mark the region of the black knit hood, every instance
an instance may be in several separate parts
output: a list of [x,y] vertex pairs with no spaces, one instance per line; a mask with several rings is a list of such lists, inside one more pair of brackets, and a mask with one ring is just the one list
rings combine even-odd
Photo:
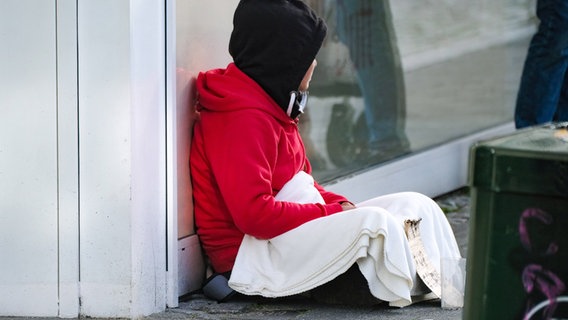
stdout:
[[[241,0],[237,7],[234,15],[232,32],[229,45],[229,52],[238,68],[258,83],[276,102],[286,113],[290,100],[290,93],[297,90],[304,76],[314,59],[322,44],[326,34],[327,28],[324,21],[310,8],[303,2],[299,0]],[[290,117],[295,118],[299,112],[294,112]]]

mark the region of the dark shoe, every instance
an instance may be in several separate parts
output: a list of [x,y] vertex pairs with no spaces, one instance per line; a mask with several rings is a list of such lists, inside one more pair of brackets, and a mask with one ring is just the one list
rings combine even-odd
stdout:
[[350,165],[354,159],[353,152],[353,144],[354,140],[353,135],[353,128],[354,108],[346,102],[334,104],[332,107],[331,119],[327,130],[326,145],[330,160],[338,167],[344,167]]

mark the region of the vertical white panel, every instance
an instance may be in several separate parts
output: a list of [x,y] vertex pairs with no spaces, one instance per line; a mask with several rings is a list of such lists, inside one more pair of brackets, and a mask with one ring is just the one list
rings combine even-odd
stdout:
[[165,5],[163,1],[145,0],[131,0],[130,16],[131,36],[131,110],[132,126],[131,131],[132,173],[132,303],[130,316],[136,317],[161,311],[165,308],[166,286],[166,187],[165,112]]
[[57,272],[58,253],[57,248],[57,198],[56,80],[55,1],[39,0],[2,0],[0,6],[0,205],[0,315],[58,315]]
[[79,226],[78,153],[78,130],[77,119],[78,115],[77,92],[77,53],[76,0],[57,0],[57,105],[58,113],[57,118],[58,126],[57,130],[58,144],[58,164],[59,186],[58,190],[59,202],[59,317],[77,317],[79,312],[79,237],[78,230]]
[[175,115],[176,105],[176,67],[175,63],[176,41],[176,33],[175,28],[176,24],[176,0],[167,0],[165,13],[166,23],[166,93],[166,150],[167,182],[166,186],[167,190],[167,223],[166,227],[167,237],[167,283],[166,302],[168,307],[178,307],[179,296],[178,279],[178,258],[177,251],[178,235],[177,174],[177,167],[176,163],[177,148],[175,148],[177,124]]
[[130,67],[129,0],[80,0],[78,4],[78,57],[79,111],[80,231],[80,267],[81,313],[89,316],[112,317],[129,315],[131,299],[131,208],[131,130]]

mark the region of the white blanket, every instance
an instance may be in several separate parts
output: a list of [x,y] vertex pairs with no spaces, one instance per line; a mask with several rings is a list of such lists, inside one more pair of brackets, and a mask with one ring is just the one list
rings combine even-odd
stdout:
[[[358,208],[313,220],[270,240],[262,240],[246,235],[240,247],[229,282],[232,289],[247,295],[261,295],[267,297],[279,297],[292,295],[307,291],[330,281],[350,268],[354,263],[358,263],[360,270],[368,282],[371,293],[380,300],[389,301],[391,305],[404,306],[411,303],[411,292],[416,276],[416,270],[400,218],[396,218],[384,208],[372,206],[363,206]],[[300,203],[323,203],[321,196],[314,186],[313,177],[301,171],[289,182],[283,188],[275,198],[280,201],[288,201]],[[450,251],[459,253],[454,239],[454,244]],[[434,251],[435,256],[441,254]]]

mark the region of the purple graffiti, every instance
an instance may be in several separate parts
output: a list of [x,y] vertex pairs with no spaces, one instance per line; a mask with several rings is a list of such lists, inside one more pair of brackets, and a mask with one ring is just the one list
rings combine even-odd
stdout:
[[[552,216],[546,212],[540,209],[536,208],[528,208],[522,213],[521,218],[519,224],[519,229],[520,239],[523,246],[527,251],[532,252],[532,247],[527,226],[528,220],[531,219],[535,219],[547,225],[551,225],[553,221]],[[544,255],[551,255],[555,254],[558,250],[558,246],[555,242],[549,243],[549,245]]]
[[[543,312],[543,319],[550,319],[557,307],[557,297],[565,291],[566,286],[562,280],[556,274],[540,265],[536,264],[530,264],[524,267],[522,274],[522,282],[526,292],[529,294],[536,292],[543,294],[547,299],[548,303]],[[553,217],[545,211],[538,208],[527,208],[521,215],[519,226],[520,241],[525,249],[529,252],[533,253],[533,248],[527,224],[529,219],[534,219],[546,225],[551,225],[553,222]],[[550,242],[545,252],[540,252],[541,255],[549,256],[554,255],[558,252],[559,248],[557,242]],[[530,311],[535,304],[530,297],[527,302],[527,311],[524,318],[525,320],[529,319],[532,314]]]
[[[566,288],[562,280],[555,274],[539,265],[531,264],[524,268],[522,275],[522,280],[526,293],[531,293],[535,290],[537,290],[546,296],[549,302],[548,306],[544,312],[544,319],[550,319],[556,308],[556,299]],[[529,304],[532,308],[532,303]]]

